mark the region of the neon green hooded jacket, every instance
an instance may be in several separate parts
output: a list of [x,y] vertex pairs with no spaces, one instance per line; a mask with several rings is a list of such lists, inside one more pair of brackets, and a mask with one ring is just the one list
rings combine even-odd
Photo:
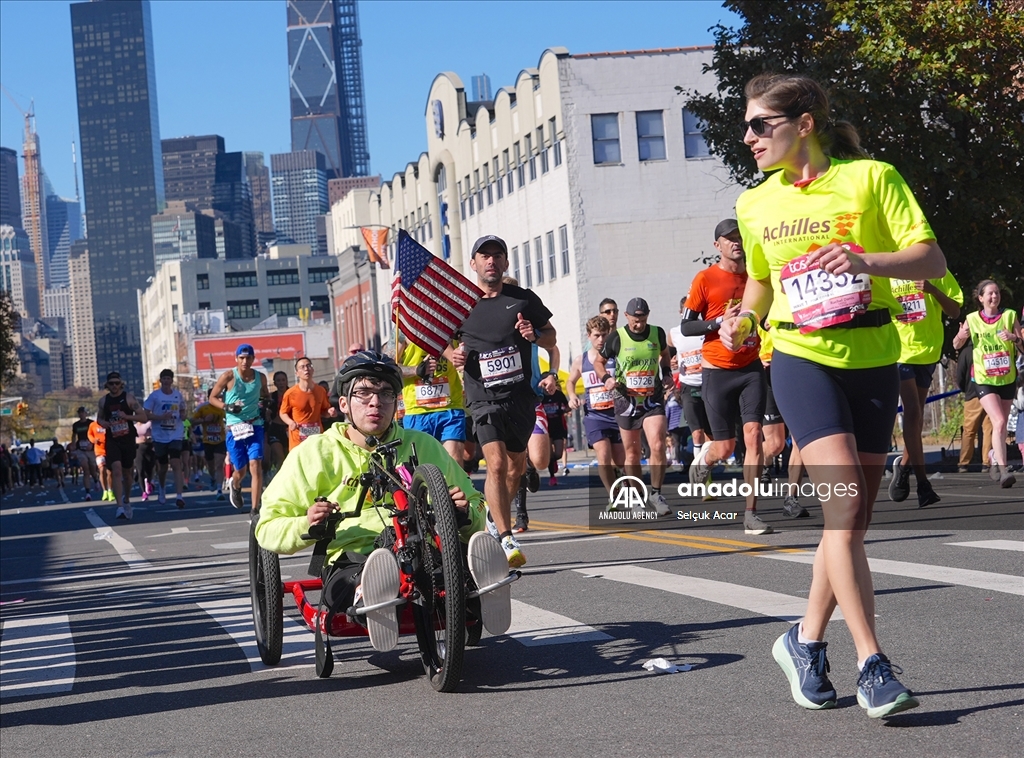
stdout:
[[[349,423],[334,425],[324,433],[307,438],[289,453],[281,469],[264,492],[256,532],[257,541],[263,548],[275,553],[289,555],[315,544],[315,540],[304,540],[300,537],[307,532],[309,525],[306,513],[316,498],[322,496],[339,505],[343,512],[354,511],[360,488],[357,477],[369,470],[370,451],[358,446],[344,435]],[[449,485],[459,487],[467,496],[471,523],[463,527],[460,536],[466,542],[472,533],[485,528],[485,506],[482,494],[475,490],[471,481],[438,441],[424,433],[395,426],[381,442],[391,442],[397,437],[403,439],[395,459],[400,463],[408,459],[414,444],[420,464],[430,463],[439,467]],[[392,522],[387,509],[370,507],[369,495],[359,518],[342,520],[328,551],[328,561],[332,563],[341,552],[348,551],[364,554],[372,552],[374,540]]]

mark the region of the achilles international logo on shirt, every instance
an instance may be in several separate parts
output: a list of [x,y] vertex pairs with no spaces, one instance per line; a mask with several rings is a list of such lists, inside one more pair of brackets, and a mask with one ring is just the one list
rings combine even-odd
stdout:
[[862,212],[844,212],[832,218],[816,219],[809,216],[782,222],[774,226],[764,226],[761,240],[766,246],[770,244],[783,245],[807,241],[821,245],[831,242],[839,242],[850,238],[851,233]]

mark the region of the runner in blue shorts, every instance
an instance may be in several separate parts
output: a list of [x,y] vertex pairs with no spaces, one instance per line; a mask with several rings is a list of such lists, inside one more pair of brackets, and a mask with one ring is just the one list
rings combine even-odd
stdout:
[[222,373],[211,391],[209,400],[210,404],[225,411],[227,428],[226,447],[233,469],[230,488],[230,503],[240,511],[244,506],[241,485],[247,469],[252,476],[252,514],[258,513],[263,484],[262,461],[264,453],[264,432],[262,406],[269,398],[266,376],[253,369],[254,349],[251,344],[240,344],[236,350],[236,368]]
[[[605,389],[594,369],[593,361],[597,358],[611,329],[609,321],[603,316],[595,316],[587,321],[586,326],[590,349],[574,359],[570,368],[567,384],[568,405],[574,410],[582,404],[585,408],[584,424],[588,445],[594,449],[598,462],[598,472],[604,486],[609,492],[616,478],[616,469],[621,470],[625,463],[625,453],[620,430],[614,415],[614,393]],[[576,383],[583,378],[585,396],[582,401],[576,393]]]
[[451,345],[439,356],[431,356],[422,348],[409,342],[400,334],[398,345],[398,363],[401,367],[403,378],[404,428],[425,432],[439,441],[453,458],[461,464],[463,457],[463,444],[466,438],[466,416],[464,408],[463,387],[458,372],[450,360],[452,349]]

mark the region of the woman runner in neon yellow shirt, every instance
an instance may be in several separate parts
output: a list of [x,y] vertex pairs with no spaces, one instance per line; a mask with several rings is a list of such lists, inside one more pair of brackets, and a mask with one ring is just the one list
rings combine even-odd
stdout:
[[738,347],[765,316],[776,332],[772,368],[776,399],[817,488],[828,488],[829,497],[822,497],[825,526],[815,559],[806,617],[776,641],[772,653],[788,678],[795,702],[809,709],[833,708],[838,698],[826,672],[824,631],[838,602],[853,637],[860,665],[857,700],[872,718],[887,717],[918,705],[917,699],[894,676],[901,671],[882,654],[875,632],[873,584],[863,544],[889,445],[898,399],[900,341],[891,318],[901,311],[885,278],[930,279],[945,275],[945,259],[912,193],[892,166],[867,159],[852,124],[832,121],[827,94],[815,81],[801,76],[764,74],[747,83],[743,137],[761,171],[773,172],[761,185],[742,194],[736,207],[749,273],[740,314],[722,324],[719,337],[731,349]]

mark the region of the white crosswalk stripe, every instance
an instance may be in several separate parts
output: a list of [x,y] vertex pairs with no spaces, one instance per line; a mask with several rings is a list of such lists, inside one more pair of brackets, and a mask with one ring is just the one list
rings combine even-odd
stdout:
[[0,698],[58,693],[71,691],[74,684],[76,672],[76,652],[67,614],[32,616],[9,619],[3,623],[0,644]]
[[610,635],[568,617],[527,604],[516,600],[512,600],[512,624],[506,634],[525,646],[531,647],[536,646],[600,641],[613,639]]
[[[807,604],[806,598],[730,583],[676,574],[633,565],[621,565],[592,570],[578,570],[579,573],[589,573],[609,580],[673,593],[745,610],[762,615],[795,622],[805,615]],[[832,617],[835,621],[843,618],[837,608]]]
[[[269,669],[261,662],[256,642],[250,597],[239,597],[227,599],[200,602],[196,604],[214,619],[242,650],[253,672]],[[284,625],[282,663],[272,668],[282,668],[312,665],[315,661],[314,640],[312,632],[285,614]]]
[[1024,552],[1024,541],[1010,540],[985,540],[981,541],[962,542],[952,543],[943,543],[950,546],[969,547],[987,549],[1000,550],[1018,552]]

